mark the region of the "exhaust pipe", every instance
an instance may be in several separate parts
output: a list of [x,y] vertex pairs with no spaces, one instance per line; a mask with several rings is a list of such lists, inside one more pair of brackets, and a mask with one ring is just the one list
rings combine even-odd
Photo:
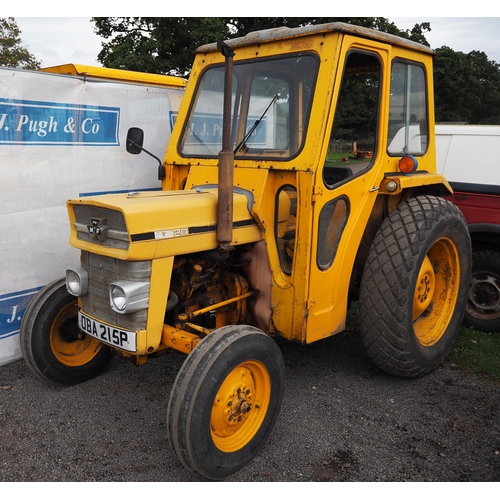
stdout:
[[217,47],[225,58],[224,102],[223,103],[223,116],[222,149],[218,155],[218,211],[217,236],[220,251],[226,252],[232,249],[230,245],[232,240],[233,218],[233,197],[234,175],[234,153],[231,147],[231,109],[233,62],[234,51],[223,41],[217,41]]

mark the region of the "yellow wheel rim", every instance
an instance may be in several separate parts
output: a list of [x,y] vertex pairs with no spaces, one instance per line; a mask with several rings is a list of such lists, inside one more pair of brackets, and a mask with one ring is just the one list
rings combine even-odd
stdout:
[[419,342],[424,346],[431,346],[437,343],[444,334],[451,320],[459,293],[460,281],[460,269],[459,254],[453,241],[448,238],[441,238],[434,243],[424,260],[421,267],[414,292],[413,309],[413,325],[415,334]]
[[92,337],[86,335],[79,329],[77,317],[78,309],[77,300],[66,305],[59,311],[52,324],[50,330],[50,343],[52,352],[58,361],[67,366],[80,366],[84,365],[92,360],[100,350],[101,346],[100,342]]
[[269,406],[271,390],[270,376],[264,365],[257,361],[246,361],[235,368],[230,372],[220,387],[214,401],[211,416],[211,433],[214,444],[220,450],[224,452],[234,452],[242,448],[254,438],[262,424]]

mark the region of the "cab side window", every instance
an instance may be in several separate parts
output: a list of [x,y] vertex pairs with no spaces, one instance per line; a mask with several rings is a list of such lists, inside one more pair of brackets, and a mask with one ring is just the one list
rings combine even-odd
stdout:
[[376,55],[365,52],[351,52],[347,57],[330,137],[327,159],[323,172],[323,180],[326,187],[331,189],[353,176],[358,174],[367,169],[373,160],[376,144],[381,78],[381,66],[380,61]]
[[427,151],[428,133],[427,106],[427,97],[425,73],[423,67],[416,64],[412,64],[405,61],[395,61],[392,66],[391,78],[389,120],[388,149],[388,154],[399,156],[407,154],[416,155],[422,155]]
[[349,209],[349,201],[347,197],[342,196],[331,201],[324,205],[319,217],[318,238],[317,263],[319,269],[326,270],[333,264],[339,241],[348,219]]
[[296,228],[297,196],[297,191],[295,187],[290,185],[285,185],[279,189],[276,198],[275,221],[275,234],[278,250],[278,254],[282,270],[287,275],[291,275],[294,255]]

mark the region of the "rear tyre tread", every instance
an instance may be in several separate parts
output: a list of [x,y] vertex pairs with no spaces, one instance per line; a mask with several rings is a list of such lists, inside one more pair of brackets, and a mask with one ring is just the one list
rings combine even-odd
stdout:
[[[470,266],[470,241],[464,217],[454,204],[436,196],[419,196],[402,203],[385,219],[376,235],[363,271],[360,293],[360,331],[362,340],[369,358],[383,370],[394,375],[411,378],[422,376],[431,371],[444,360],[455,340],[462,317],[468,290],[468,278]],[[414,294],[415,279],[423,259],[422,247],[429,244],[429,235],[439,231],[452,232],[459,241],[454,241],[461,253],[461,287],[453,316],[441,341],[431,348],[418,348],[413,345],[412,306]]]

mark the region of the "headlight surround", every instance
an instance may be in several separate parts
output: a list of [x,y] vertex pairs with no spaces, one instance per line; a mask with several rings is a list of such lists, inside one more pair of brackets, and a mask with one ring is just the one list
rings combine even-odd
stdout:
[[130,314],[147,308],[149,304],[149,296],[150,282],[132,282],[123,280],[114,282],[109,285],[109,298],[111,308],[116,312],[122,314]]
[[88,291],[88,273],[84,268],[80,267],[73,267],[66,270],[66,290],[72,295],[79,297],[87,295]]

